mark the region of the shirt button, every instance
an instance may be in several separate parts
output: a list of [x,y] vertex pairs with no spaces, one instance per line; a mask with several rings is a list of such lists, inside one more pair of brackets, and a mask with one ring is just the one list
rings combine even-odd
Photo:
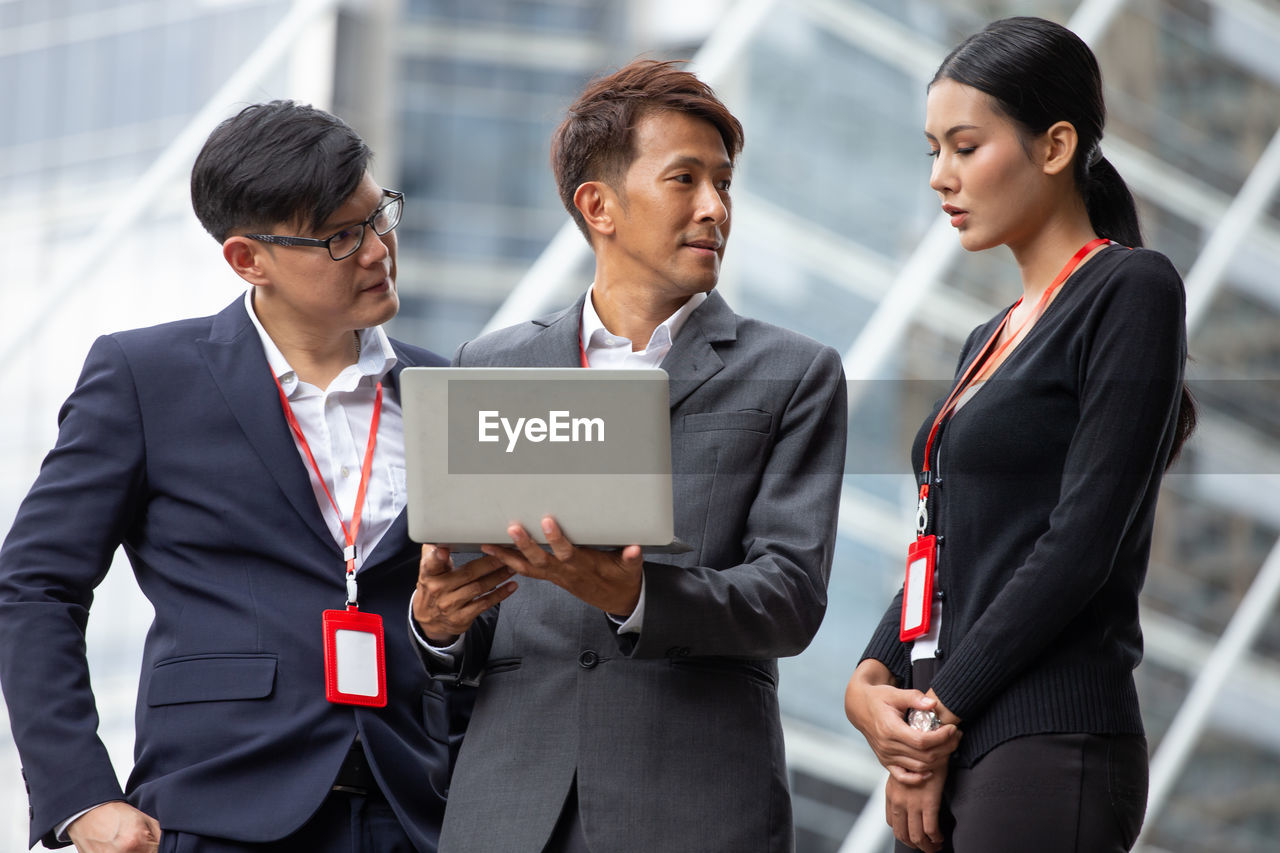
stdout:
[[591,650],[586,650],[579,655],[578,660],[581,667],[588,670],[594,668],[599,662],[599,657],[597,653]]
[[345,479],[349,477],[350,473],[350,469],[346,466],[343,466],[340,471],[341,476]]

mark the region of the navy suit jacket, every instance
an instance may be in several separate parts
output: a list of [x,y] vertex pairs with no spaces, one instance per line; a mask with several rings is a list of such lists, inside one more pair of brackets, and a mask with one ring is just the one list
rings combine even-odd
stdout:
[[[157,818],[163,828],[257,843],[277,839],[299,827],[321,803],[358,732],[376,777],[417,849],[434,852],[448,783],[451,729],[461,731],[468,697],[451,691],[448,698],[425,676],[402,628],[417,573],[419,547],[409,541],[402,512],[360,571],[361,609],[384,617],[388,695],[385,709],[361,709],[325,701],[320,613],[345,603],[341,550],[326,526],[284,416],[259,337],[240,298],[218,315],[100,337],[91,348],[77,386],[61,410],[59,435],[0,552],[0,674],[31,800],[31,839],[55,846],[51,829],[74,813],[123,794],[96,729],[98,721],[85,658],[84,633],[93,593],[121,543],[156,614],[145,643],[136,712],[135,765],[126,787],[128,801]],[[399,363],[384,380],[385,393],[395,394],[402,367],[446,363],[428,351],[392,342]]]

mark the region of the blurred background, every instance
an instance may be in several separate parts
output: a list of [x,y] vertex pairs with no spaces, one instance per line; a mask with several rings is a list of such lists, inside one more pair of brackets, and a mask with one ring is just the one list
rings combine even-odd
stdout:
[[[1146,659],[1137,672],[1154,760],[1146,851],[1274,851],[1280,843],[1280,549],[1280,194],[1280,5],[1274,0],[289,0],[0,0],[0,234],[11,236],[0,276],[0,527],[6,529],[56,434],[56,415],[96,334],[217,311],[243,290],[191,213],[186,179],[195,153],[214,124],[250,102],[290,96],[340,113],[373,145],[377,180],[408,195],[399,235],[401,311],[391,333],[445,354],[486,327],[511,324],[567,303],[590,282],[589,251],[560,206],[547,163],[549,134],[587,79],[636,57],[689,58],[746,125],[747,143],[734,184],[735,228],[720,287],[735,310],[798,329],[842,351],[850,381],[851,430],[830,610],[812,647],[784,663],[781,688],[800,853],[857,853],[890,849],[879,798],[882,772],[842,713],[842,689],[873,626],[898,584],[915,506],[906,443],[949,378],[966,332],[1021,294],[1008,251],[965,255],[930,190],[922,129],[925,85],[948,48],[995,17],[1033,13],[1068,24],[1095,48],[1103,69],[1111,115],[1103,149],[1137,194],[1148,245],[1168,254],[1187,281],[1192,385],[1202,407],[1200,430],[1165,483],[1145,597]],[[89,652],[104,736],[123,778],[129,772],[139,649],[152,615],[122,558],[99,590],[89,627]],[[27,804],[6,717],[0,721],[0,851],[26,850]]]

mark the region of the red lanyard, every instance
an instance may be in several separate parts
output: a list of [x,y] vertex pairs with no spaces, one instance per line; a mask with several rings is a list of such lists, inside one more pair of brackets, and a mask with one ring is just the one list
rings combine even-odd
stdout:
[[361,521],[362,511],[370,476],[376,441],[382,401],[382,382],[376,383],[376,392],[367,445],[361,469],[361,477],[353,510],[350,528],[342,519],[342,515],[327,485],[281,384],[278,378],[273,375],[287,420],[304,453],[316,475],[340,523],[346,542],[344,553],[348,594],[348,608],[355,608],[357,601],[355,577],[355,545]]
[[581,330],[581,326],[580,324],[579,337],[579,343],[581,363],[581,367],[585,368],[589,368],[590,366],[583,342]]
[[1006,327],[1013,312],[1021,303],[1021,298],[1014,304],[975,358],[949,395],[933,421],[926,443],[923,466],[924,481],[920,486],[918,519],[928,517],[923,515],[925,502],[928,496],[931,449],[942,422],[953,413],[960,398],[977,380],[976,369],[981,365],[991,364],[998,366],[1002,355],[1016,342],[1025,330],[1043,314],[1053,293],[1069,277],[1088,254],[1097,248],[1110,242],[1105,238],[1096,238],[1083,245],[1067,263],[1040,297],[1031,315],[986,359],[986,354]]

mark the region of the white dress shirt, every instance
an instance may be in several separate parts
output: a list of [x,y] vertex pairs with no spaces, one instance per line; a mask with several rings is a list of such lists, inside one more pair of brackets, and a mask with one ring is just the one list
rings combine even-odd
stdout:
[[[358,490],[376,393],[375,386],[398,361],[381,326],[359,331],[360,354],[356,363],[347,367],[324,389],[301,381],[259,321],[252,307],[252,287],[245,295],[247,312],[259,334],[270,367],[284,391],[324,479],[323,486],[297,438],[291,433],[328,529],[341,549],[347,545],[342,523],[349,525]],[[380,423],[356,547],[356,574],[406,504],[405,470],[402,413],[398,398],[384,386]],[[340,521],[325,491],[326,486],[343,515]],[[344,565],[335,561],[335,578],[340,577]]]
[[[593,305],[594,283],[584,302],[580,332],[588,365],[594,368],[634,369],[659,367],[672,346],[676,337],[691,314],[707,297],[706,293],[695,293],[674,313],[655,328],[643,350],[633,350],[634,343],[631,339],[615,335],[605,327]],[[641,633],[645,607],[645,586],[642,574],[642,585],[638,605],[624,622],[609,616],[619,626],[618,633]]]

